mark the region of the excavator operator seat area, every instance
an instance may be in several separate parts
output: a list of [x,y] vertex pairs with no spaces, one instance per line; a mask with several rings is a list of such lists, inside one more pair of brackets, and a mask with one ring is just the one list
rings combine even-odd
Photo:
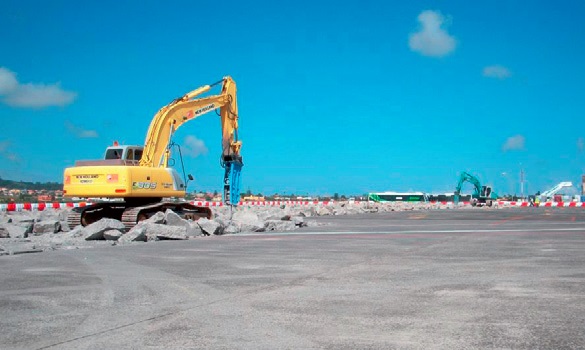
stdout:
[[121,148],[108,148],[106,151],[106,153],[104,159],[122,159],[122,155],[124,150]]
[[142,157],[143,147],[141,146],[129,146],[119,145],[117,146],[107,147],[104,157],[105,160],[116,159],[124,160],[122,161],[127,165],[138,165],[141,157]]
[[480,196],[483,197],[490,197],[491,195],[492,190],[490,186],[482,186]]

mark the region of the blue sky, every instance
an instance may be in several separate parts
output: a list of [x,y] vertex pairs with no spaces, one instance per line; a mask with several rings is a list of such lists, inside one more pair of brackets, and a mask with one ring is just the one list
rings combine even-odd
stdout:
[[[97,159],[114,140],[130,144],[142,144],[151,119],[159,108],[190,90],[231,75],[237,83],[243,158],[242,189],[265,193],[326,194],[336,193],[355,194],[384,190],[441,192],[452,191],[462,170],[476,175],[499,193],[520,193],[519,173],[524,168],[526,193],[544,190],[563,180],[578,183],[585,172],[584,120],[585,102],[585,1],[558,1],[425,1],[403,2],[361,1],[229,1],[217,2],[103,1],[97,2],[4,0],[0,12],[0,177],[26,181],[62,181],[62,170],[80,159]],[[195,178],[188,190],[220,190],[222,179],[219,118],[208,114],[179,128],[174,139],[188,155],[184,163]]]

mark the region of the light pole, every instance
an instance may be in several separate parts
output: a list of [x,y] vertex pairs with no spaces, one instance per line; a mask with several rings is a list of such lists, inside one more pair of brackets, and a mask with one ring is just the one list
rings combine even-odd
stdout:
[[524,199],[524,171],[522,167],[520,170],[520,175],[521,193],[521,199]]

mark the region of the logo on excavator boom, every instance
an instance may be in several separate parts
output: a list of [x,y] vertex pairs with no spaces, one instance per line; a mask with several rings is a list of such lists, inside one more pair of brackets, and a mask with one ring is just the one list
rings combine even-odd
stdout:
[[208,111],[215,108],[215,105],[213,104],[211,104],[200,108],[196,110],[194,114],[197,115]]

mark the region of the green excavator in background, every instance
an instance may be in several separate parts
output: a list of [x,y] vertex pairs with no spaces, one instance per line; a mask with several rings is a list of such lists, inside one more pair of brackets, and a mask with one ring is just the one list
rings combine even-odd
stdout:
[[459,180],[454,193],[454,201],[456,205],[459,201],[459,199],[462,186],[465,182],[471,183],[474,187],[474,191],[471,197],[471,206],[486,206],[491,207],[498,197],[496,193],[493,191],[491,186],[482,185],[478,178],[466,172],[462,172],[459,178]]

